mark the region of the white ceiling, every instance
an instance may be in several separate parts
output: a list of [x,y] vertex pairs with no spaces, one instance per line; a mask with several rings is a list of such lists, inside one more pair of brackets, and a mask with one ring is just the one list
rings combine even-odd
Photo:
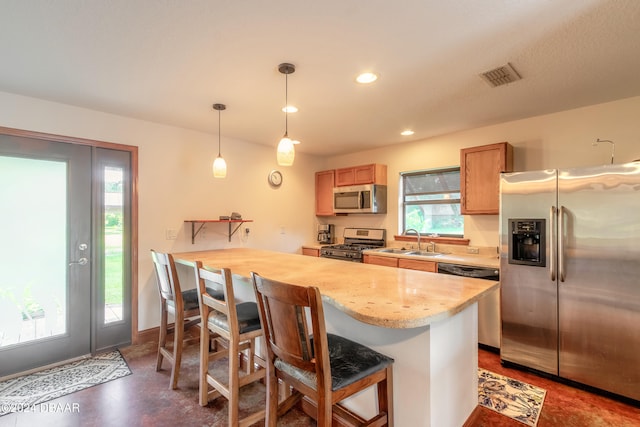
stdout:
[[[0,9],[0,91],[9,92],[216,134],[218,122],[212,103],[225,103],[228,109],[222,113],[222,137],[229,137],[275,147],[284,132],[285,77],[278,72],[278,63],[291,62],[298,68],[289,78],[289,101],[301,110],[289,116],[289,136],[301,140],[298,151],[319,155],[353,152],[531,116],[640,95],[640,0],[335,0],[312,1],[173,0],[3,0]],[[492,89],[478,74],[509,63],[524,77],[516,82]],[[354,83],[355,76],[366,69],[379,73],[380,79],[370,87]],[[406,127],[416,131],[412,138],[398,135]]]

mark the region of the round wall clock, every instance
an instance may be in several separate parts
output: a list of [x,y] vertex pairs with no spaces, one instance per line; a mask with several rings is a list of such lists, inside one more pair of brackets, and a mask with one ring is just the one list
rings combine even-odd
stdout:
[[268,177],[268,181],[271,186],[275,187],[279,187],[282,183],[283,179],[282,174],[279,170],[273,170],[269,173]]

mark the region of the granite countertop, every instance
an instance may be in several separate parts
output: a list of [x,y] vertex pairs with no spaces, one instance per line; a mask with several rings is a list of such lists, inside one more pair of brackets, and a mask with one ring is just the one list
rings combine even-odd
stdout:
[[388,328],[410,328],[421,327],[453,316],[499,286],[498,282],[404,269],[294,254],[242,248],[193,252],[173,253],[174,258],[191,261],[200,260],[205,265],[212,267],[228,267],[236,275],[248,278],[252,271],[269,278],[303,286],[317,286],[323,296],[323,300],[356,319],[365,323]]

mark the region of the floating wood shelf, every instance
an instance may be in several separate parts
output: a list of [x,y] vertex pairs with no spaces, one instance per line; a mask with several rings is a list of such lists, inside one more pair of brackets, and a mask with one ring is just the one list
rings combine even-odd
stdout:
[[[191,223],[192,239],[192,244],[196,243],[195,242],[195,238],[200,231],[206,223],[227,223],[229,231],[228,232],[228,236],[229,242],[231,242],[231,238],[237,231],[243,223],[248,222],[253,222],[253,220],[241,219],[237,220],[185,220],[184,223]],[[233,224],[238,224],[232,230]],[[196,224],[200,224],[199,225],[196,230]]]

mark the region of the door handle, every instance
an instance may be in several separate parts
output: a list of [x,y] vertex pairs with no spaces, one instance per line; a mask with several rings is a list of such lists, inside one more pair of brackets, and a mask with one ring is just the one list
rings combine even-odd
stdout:
[[562,205],[559,210],[558,236],[558,269],[560,281],[563,282],[565,281],[565,276],[564,253],[564,233],[565,223],[564,216],[565,218],[566,208]]
[[[550,277],[551,281],[556,281],[556,252],[555,250],[557,242],[556,233],[556,220],[557,214],[556,207],[552,206],[550,210],[550,229],[551,237],[549,245],[550,253]],[[546,248],[541,248],[541,250],[546,250]]]
[[82,258],[81,258],[77,261],[73,261],[69,262],[69,266],[74,265],[85,265],[88,263],[88,259],[84,257]]

